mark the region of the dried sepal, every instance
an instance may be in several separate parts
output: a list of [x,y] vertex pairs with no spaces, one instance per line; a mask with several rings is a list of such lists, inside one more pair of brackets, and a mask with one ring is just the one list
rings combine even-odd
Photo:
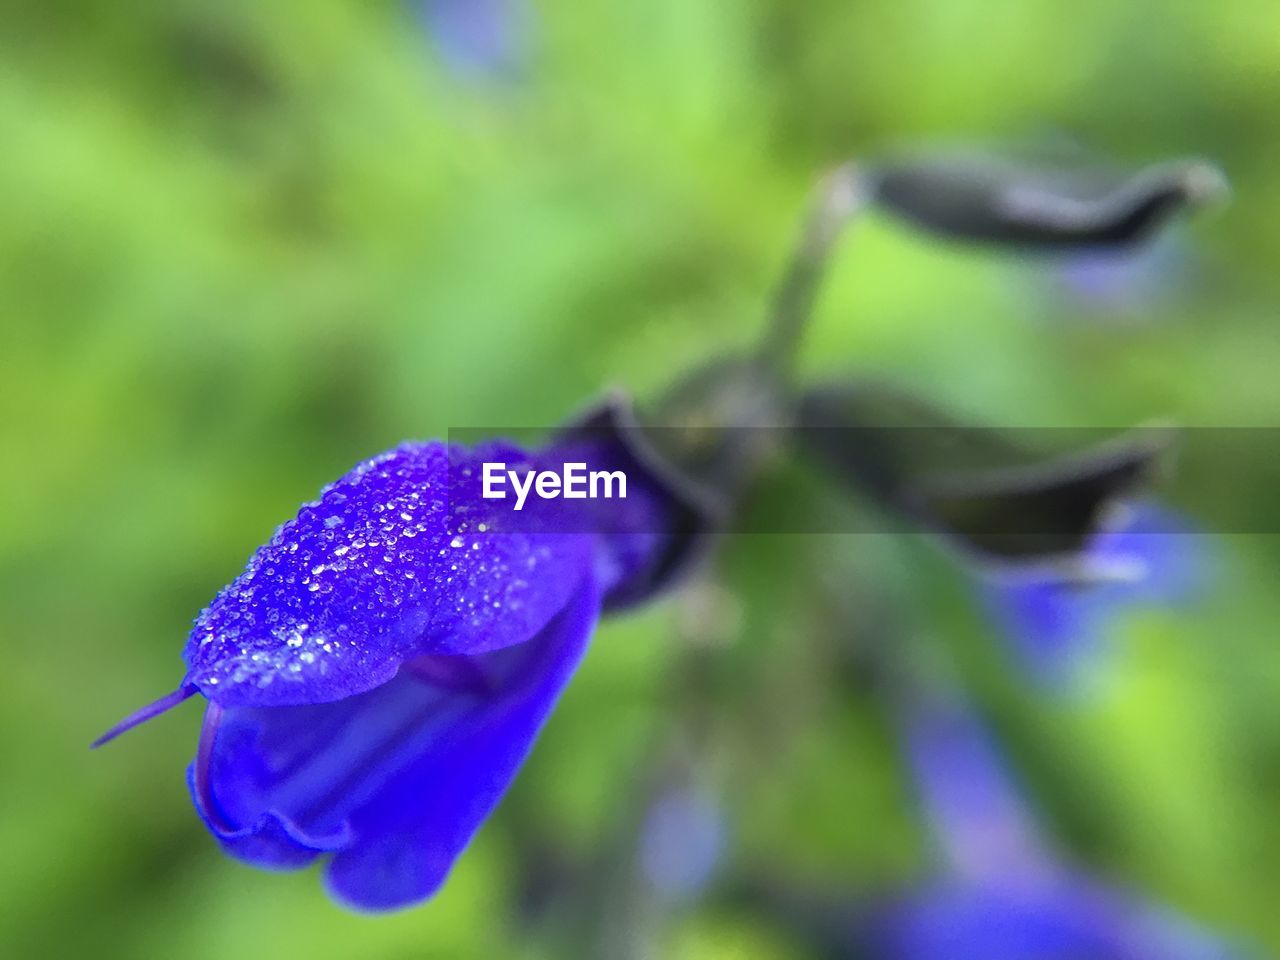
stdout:
[[1177,213],[1223,196],[1227,188],[1225,177],[1213,164],[1200,160],[1174,161],[1122,175],[1103,169],[1023,166],[990,157],[940,156],[883,163],[869,174],[872,195],[877,208],[937,235],[953,239],[1044,252],[1129,246],[1143,241]]
[[921,398],[875,382],[850,382],[809,389],[799,402],[798,442],[844,481],[920,527],[938,534],[974,560],[999,566],[1061,564],[1067,574],[1083,578],[1091,576],[1082,559],[1090,538],[1105,527],[1115,508],[1151,479],[1171,437],[1165,428],[1140,429],[1065,455],[1045,455],[1002,430],[964,425]]

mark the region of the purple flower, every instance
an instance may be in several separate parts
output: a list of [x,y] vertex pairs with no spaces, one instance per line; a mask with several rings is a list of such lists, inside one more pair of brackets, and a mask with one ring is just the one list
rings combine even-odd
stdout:
[[1053,278],[1060,291],[1076,301],[1096,309],[1131,311],[1169,299],[1185,286],[1196,265],[1177,238],[1162,236],[1147,246],[1123,251],[1104,250],[1081,253],[1062,264]]
[[420,0],[419,8],[426,25],[448,65],[459,75],[474,77],[494,76],[518,64],[523,57],[529,38],[533,10],[522,0]]
[[993,618],[1023,660],[1039,676],[1051,682],[1068,674],[1081,663],[1080,658],[1096,650],[1110,625],[1129,609],[1168,606],[1187,601],[1198,593],[1206,574],[1203,537],[1174,513],[1149,503],[1134,506],[1120,525],[1095,535],[1083,560],[1089,575],[1084,582],[1044,571],[996,580],[984,585],[985,600]]
[[[691,540],[674,532],[690,523],[679,496],[635,459],[622,432],[581,429],[533,455],[501,442],[471,448],[411,442],[357,466],[286,522],[197,619],[183,654],[188,670],[178,690],[127,719],[97,742],[102,743],[198,692],[208,700],[197,756],[187,775],[194,803],[209,829],[231,856],[267,869],[293,869],[328,853],[327,883],[334,896],[352,907],[375,910],[405,906],[430,896],[510,783],[582,656],[601,610],[644,599],[665,584]],[[510,469],[560,469],[566,460],[586,461],[594,469],[622,469],[629,480],[626,500],[532,500],[516,513],[510,501],[482,497],[483,462],[502,462]]]
[[1005,960],[1089,958],[1093,960],[1218,960],[1243,956],[1217,938],[1176,916],[1126,892],[1105,885],[1058,860],[1037,833],[1031,813],[1027,810],[995,747],[976,718],[955,703],[918,704],[906,722],[906,751],[925,817],[933,829],[949,869],[942,875],[881,909],[869,926],[873,955],[891,960]]
[[884,960],[1031,960],[1223,960],[1244,955],[1227,947],[1221,940],[1175,916],[1121,894],[1089,883],[1084,877],[1072,877],[1052,885],[1022,889],[1011,886],[983,888],[941,883],[890,909],[882,916],[876,943]]
[[640,863],[643,875],[654,894],[664,902],[674,904],[690,901],[700,894],[710,882],[723,856],[726,838],[726,826],[723,813],[710,792],[691,783],[676,784],[661,792],[649,810],[640,837]]

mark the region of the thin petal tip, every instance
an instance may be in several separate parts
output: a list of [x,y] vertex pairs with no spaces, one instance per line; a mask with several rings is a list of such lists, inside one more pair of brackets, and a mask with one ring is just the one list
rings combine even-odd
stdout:
[[198,692],[198,688],[193,684],[185,682],[176,689],[130,714],[89,744],[89,749],[96,749],[110,742],[126,732],[173,708]]

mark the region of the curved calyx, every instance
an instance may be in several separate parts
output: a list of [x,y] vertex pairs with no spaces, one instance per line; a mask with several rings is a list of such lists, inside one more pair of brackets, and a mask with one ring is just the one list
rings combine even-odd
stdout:
[[1212,201],[1226,193],[1226,180],[1215,166],[1198,160],[1164,163],[1123,175],[1099,168],[1023,166],[988,157],[960,156],[928,156],[886,162],[864,172],[868,192],[876,208],[932,233],[954,239],[1045,252],[1129,246],[1144,240],[1179,212]]
[[922,399],[883,384],[855,381],[818,386],[805,392],[798,407],[797,442],[840,479],[916,525],[937,533],[975,559],[1001,566],[1077,561],[1092,537],[1104,527],[1118,505],[1138,492],[1154,475],[1172,436],[1167,428],[1139,429],[1064,453],[1047,453],[1007,431],[961,424]]

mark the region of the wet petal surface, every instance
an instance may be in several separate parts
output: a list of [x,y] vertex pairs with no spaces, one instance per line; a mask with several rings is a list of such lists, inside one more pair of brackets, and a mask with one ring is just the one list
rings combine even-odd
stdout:
[[598,589],[589,578],[581,582],[572,601],[530,642],[471,657],[428,655],[410,662],[393,680],[375,689],[334,703],[271,708],[253,707],[226,709],[216,728],[204,778],[198,759],[189,778],[198,809],[228,853],[259,866],[284,869],[307,864],[320,852],[341,851],[332,868],[335,888],[343,899],[361,907],[380,908],[414,901],[430,894],[509,784],[585,648],[599,610]]
[[[450,484],[450,478],[477,467],[494,449],[467,451],[437,443],[410,443],[364,463],[324,490],[319,500],[306,505],[254,554],[244,572],[199,616],[185,651],[192,683],[224,706],[270,706],[330,702],[361,693],[390,680],[404,659],[429,652],[475,653],[527,640],[561,608],[591,562],[591,539],[581,534],[495,530],[503,505],[478,499],[478,485]],[[523,454],[508,448],[501,454],[513,459]]]

